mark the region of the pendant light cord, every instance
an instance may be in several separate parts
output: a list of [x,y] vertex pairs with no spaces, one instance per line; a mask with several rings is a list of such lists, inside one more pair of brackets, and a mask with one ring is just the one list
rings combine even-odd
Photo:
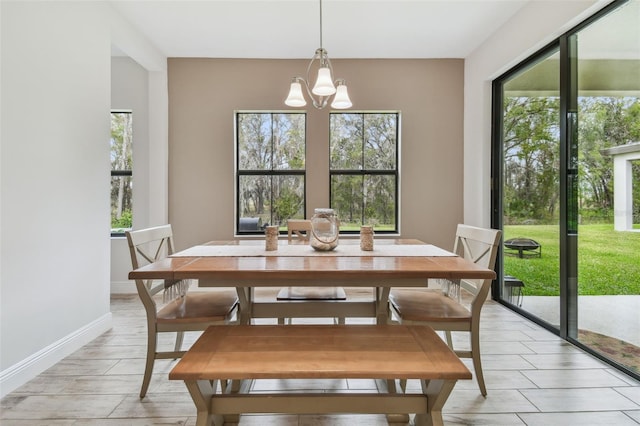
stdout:
[[324,47],[323,46],[322,31],[322,0],[319,0],[320,18],[320,48]]

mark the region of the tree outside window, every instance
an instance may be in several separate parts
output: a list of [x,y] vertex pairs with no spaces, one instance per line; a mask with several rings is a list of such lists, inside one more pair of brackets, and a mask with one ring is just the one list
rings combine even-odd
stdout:
[[292,218],[304,218],[305,206],[305,135],[306,115],[301,113],[239,112],[236,115],[236,161],[237,179],[236,188],[237,217],[236,229],[238,234],[254,234],[263,232],[264,226],[271,224],[286,227],[286,220]]
[[330,113],[330,204],[341,220],[341,232],[358,232],[361,225],[372,225],[377,232],[398,232],[398,134],[399,112],[386,113],[350,113]]
[[132,227],[132,144],[133,142],[132,111],[119,111],[111,113],[111,136],[110,140],[111,150],[110,156],[111,162],[111,190],[110,194],[111,206],[111,235],[120,235]]

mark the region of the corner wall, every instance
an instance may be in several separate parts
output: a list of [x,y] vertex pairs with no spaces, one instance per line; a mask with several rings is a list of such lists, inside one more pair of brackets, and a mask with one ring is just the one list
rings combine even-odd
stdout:
[[109,123],[110,90],[109,75],[110,37],[108,21],[104,20],[105,4],[100,2],[3,2],[1,8],[2,107],[1,151],[0,324],[0,391],[3,396],[110,328],[109,287],[109,199]]

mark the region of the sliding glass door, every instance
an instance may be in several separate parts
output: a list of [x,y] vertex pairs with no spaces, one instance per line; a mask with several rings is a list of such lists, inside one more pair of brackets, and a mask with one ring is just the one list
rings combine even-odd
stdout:
[[559,328],[559,297],[560,293],[559,258],[559,184],[560,124],[559,62],[558,47],[554,46],[542,53],[521,69],[504,79],[501,92],[502,152],[502,222],[504,234],[503,266],[504,276],[502,294],[506,302],[525,309],[555,328]]
[[494,82],[494,178],[498,183],[493,195],[494,225],[504,230],[504,246],[499,260],[500,278],[494,292],[502,302],[636,377],[640,376],[640,51],[640,0],[614,3]]
[[640,1],[631,1],[575,32],[577,65],[576,71],[578,116],[577,148],[578,154],[578,210],[579,214],[577,259],[578,263],[578,305],[577,340],[603,356],[640,374],[640,65]]

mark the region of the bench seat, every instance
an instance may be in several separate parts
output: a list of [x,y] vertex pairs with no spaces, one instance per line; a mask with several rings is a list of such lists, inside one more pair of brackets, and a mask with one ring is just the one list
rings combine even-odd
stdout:
[[[224,415],[247,413],[279,413],[308,414],[333,413],[416,413],[416,425],[442,424],[442,408],[457,379],[471,379],[471,373],[435,332],[429,326],[411,325],[245,325],[241,326],[210,326],[170,372],[169,379],[184,381],[196,405],[198,426],[224,425]],[[404,379],[417,379],[422,381],[423,393],[411,394],[390,392],[376,393],[285,393],[249,394],[247,382],[254,379],[346,379],[365,378],[385,380]],[[243,386],[218,386],[218,382],[225,383],[230,380],[243,382]]]

